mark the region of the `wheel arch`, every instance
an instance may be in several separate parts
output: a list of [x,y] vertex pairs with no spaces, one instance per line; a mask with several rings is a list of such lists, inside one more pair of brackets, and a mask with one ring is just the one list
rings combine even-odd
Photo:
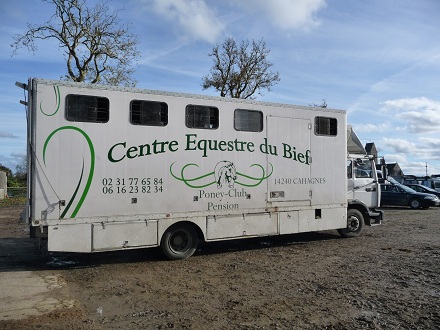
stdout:
[[206,222],[205,217],[199,217],[192,220],[184,219],[174,219],[174,221],[159,221],[159,225],[158,240],[159,244],[161,241],[163,236],[167,230],[173,227],[176,227],[180,225],[189,225],[193,227],[197,234],[198,238],[200,242],[205,242],[205,231],[201,228],[206,228]]
[[364,219],[365,225],[371,225],[371,218],[369,214],[369,210],[366,204],[359,200],[349,200],[347,209],[355,209],[362,213]]

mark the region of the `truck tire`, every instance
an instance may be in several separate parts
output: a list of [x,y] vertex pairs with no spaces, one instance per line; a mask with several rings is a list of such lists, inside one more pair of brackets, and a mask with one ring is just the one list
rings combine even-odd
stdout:
[[161,242],[161,248],[164,254],[168,259],[175,260],[179,260],[188,258],[193,255],[196,250],[198,243],[198,238],[197,233],[193,226],[189,224],[184,223],[182,224],[176,224],[172,226],[167,229],[162,237]]
[[422,207],[422,204],[420,200],[416,198],[414,198],[409,201],[409,206],[413,209],[418,209]]
[[355,209],[348,209],[347,212],[347,228],[339,229],[338,231],[341,236],[346,238],[350,238],[359,236],[362,232],[364,228],[364,218],[361,212]]

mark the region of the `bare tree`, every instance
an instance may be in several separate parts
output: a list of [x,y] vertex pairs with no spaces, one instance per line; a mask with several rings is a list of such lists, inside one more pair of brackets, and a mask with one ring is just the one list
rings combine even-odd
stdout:
[[26,186],[27,182],[27,160],[26,156],[23,156],[20,163],[16,165],[16,170],[14,176],[15,180],[21,185],[19,186]]
[[127,25],[122,25],[118,18],[118,11],[110,12],[106,1],[101,1],[91,8],[87,7],[85,0],[41,0],[55,5],[55,13],[47,22],[40,25],[28,24],[28,31],[24,34],[15,35],[13,45],[14,53],[23,46],[34,53],[38,50],[35,40],[57,39],[60,48],[64,49],[67,62],[67,79],[79,82],[101,83],[115,85],[136,86],[136,81],[131,77],[134,71],[131,64],[139,58],[139,53],[136,49],[139,40],[133,35],[129,33]]
[[214,64],[210,70],[209,75],[203,77],[202,82],[203,90],[212,87],[219,91],[221,96],[234,98],[251,99],[255,98],[254,93],[261,95],[263,89],[270,91],[271,87],[280,81],[279,73],[268,71],[273,65],[267,58],[270,51],[262,39],[257,42],[253,40],[251,46],[248,40],[242,41],[239,47],[233,38],[228,38],[223,42],[221,50],[219,45],[214,46],[212,52],[208,55],[213,58]]

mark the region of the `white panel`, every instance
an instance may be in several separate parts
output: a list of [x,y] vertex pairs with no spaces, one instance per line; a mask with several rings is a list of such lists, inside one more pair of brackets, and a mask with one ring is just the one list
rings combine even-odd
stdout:
[[117,249],[156,245],[158,244],[157,231],[157,221],[141,221],[137,222],[116,223],[94,224],[93,227],[93,250]]
[[92,231],[91,224],[73,224],[69,225],[57,225],[48,227],[48,251],[73,252],[91,252],[91,233]]
[[299,211],[299,232],[308,232],[318,230],[319,226],[319,222],[323,221],[321,220],[323,219],[315,219],[315,210],[303,210]]
[[293,211],[289,212],[280,212],[279,215],[279,220],[280,234],[283,234],[298,233],[299,227],[299,212],[297,211]]
[[277,226],[277,217],[275,213],[272,217],[269,213],[265,213],[261,214],[251,214],[245,215],[245,236],[266,235],[274,235],[278,233]]
[[324,230],[337,229],[346,227],[346,207],[339,208],[321,209],[321,217],[315,217],[315,210],[306,210],[300,211],[299,216],[300,219],[299,224],[299,232],[307,232]]
[[207,230],[206,235],[208,240],[210,239],[229,238],[243,236],[244,228],[244,219],[242,215],[236,216],[226,216],[208,217],[207,222]]
[[[346,203],[347,199],[347,158],[346,141],[345,118],[338,117],[338,131],[336,136],[326,136],[324,135],[318,136],[312,132],[311,145],[312,158],[311,175],[312,182],[311,186],[312,190],[312,205],[332,204],[336,205]],[[330,117],[334,117],[334,113],[328,113],[323,116]]]
[[277,234],[277,219],[276,215],[271,216],[268,212],[263,214],[257,214],[234,216],[225,216],[209,217],[207,221],[207,239],[214,239],[240,237],[253,236],[273,235]]
[[347,209],[344,207],[339,207],[341,208],[336,208],[322,209],[322,220],[325,220],[320,223],[319,231],[320,230],[337,229],[341,228],[345,228],[347,225],[347,217],[346,219]]

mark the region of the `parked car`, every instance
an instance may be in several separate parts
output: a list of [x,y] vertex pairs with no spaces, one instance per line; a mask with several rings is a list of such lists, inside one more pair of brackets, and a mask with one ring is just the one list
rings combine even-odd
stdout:
[[433,194],[440,198],[440,192],[439,192],[434,189],[427,187],[423,185],[417,184],[406,184],[404,185],[412,189],[417,192]]
[[383,183],[381,186],[381,206],[409,206],[414,209],[423,208],[428,208],[431,206],[440,206],[440,199],[436,195],[418,192],[406,186],[399,184],[387,184]]

